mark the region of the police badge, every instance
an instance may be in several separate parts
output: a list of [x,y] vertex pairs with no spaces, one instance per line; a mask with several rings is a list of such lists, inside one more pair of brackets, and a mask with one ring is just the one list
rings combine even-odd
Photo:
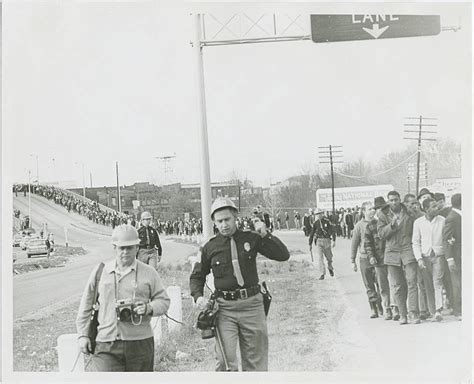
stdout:
[[244,246],[245,251],[249,252],[251,249],[250,245],[247,241],[246,243],[245,241]]

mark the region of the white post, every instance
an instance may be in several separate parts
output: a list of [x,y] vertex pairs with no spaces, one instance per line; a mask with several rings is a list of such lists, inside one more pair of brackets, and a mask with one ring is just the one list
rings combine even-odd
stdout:
[[200,160],[201,176],[201,204],[203,231],[204,237],[207,241],[212,235],[212,223],[210,218],[211,200],[211,190],[210,171],[209,152],[207,128],[207,122],[205,94],[204,73],[201,40],[201,15],[197,13],[193,15],[194,21],[194,27],[195,31],[193,43],[193,48],[195,56],[198,105],[199,129],[199,141],[201,161]]
[[[169,309],[168,310],[168,316],[182,323],[182,305],[181,288],[178,286],[171,286],[166,289],[167,293],[171,300]],[[168,319],[168,328],[171,332],[175,330],[179,327],[181,327],[181,324],[175,322],[175,321]]]
[[82,353],[80,353],[77,340],[77,334],[63,334],[58,337],[57,342],[58,363],[59,371],[64,373],[71,372],[84,372],[84,357]]
[[66,247],[68,247],[68,231],[67,227],[64,227],[65,244]]

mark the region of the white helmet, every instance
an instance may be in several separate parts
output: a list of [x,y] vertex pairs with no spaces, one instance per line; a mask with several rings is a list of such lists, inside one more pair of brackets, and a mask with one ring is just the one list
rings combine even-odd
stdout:
[[213,219],[214,215],[215,212],[221,209],[228,208],[229,208],[236,211],[237,212],[238,210],[234,203],[229,198],[225,198],[219,197],[214,201],[211,207],[211,219]]
[[118,226],[113,230],[112,235],[112,239],[111,241],[113,245],[120,246],[124,246],[139,245],[139,239],[137,230],[131,225],[126,224]]

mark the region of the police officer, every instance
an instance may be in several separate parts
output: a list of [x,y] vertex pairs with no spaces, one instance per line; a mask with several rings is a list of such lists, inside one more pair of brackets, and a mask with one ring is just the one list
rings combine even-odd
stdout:
[[[258,253],[276,261],[285,261],[289,259],[289,253],[285,245],[277,238],[268,232],[265,223],[258,218],[253,218],[256,232],[239,230],[236,225],[237,209],[233,202],[227,198],[217,198],[211,208],[211,217],[218,230],[217,235],[210,239],[203,247],[201,253],[201,260],[196,264],[190,277],[190,287],[191,293],[198,307],[202,310],[208,307],[208,300],[203,297],[203,291],[207,276],[212,270],[214,277],[215,292],[218,308],[216,324],[222,340],[223,348],[230,370],[238,371],[237,356],[237,341],[239,341],[242,366],[242,371],[268,371],[268,337],[266,319],[264,310],[263,299],[258,282],[256,259]],[[217,355],[216,371],[224,371],[226,366],[220,349],[216,347]]]
[[328,265],[329,274],[334,277],[334,271],[332,262],[333,256],[331,247],[335,247],[336,234],[330,221],[324,215],[324,210],[318,209],[315,213],[317,218],[312,227],[309,237],[309,244],[310,250],[312,249],[313,239],[316,246],[316,250],[319,262],[320,280],[324,280],[326,271],[325,267],[323,255],[326,257]]
[[138,231],[140,243],[139,244],[139,251],[137,255],[138,259],[146,264],[148,264],[157,269],[157,264],[161,259],[162,249],[158,233],[154,228],[150,225],[152,218],[151,214],[146,211],[141,214],[141,223],[142,225]]

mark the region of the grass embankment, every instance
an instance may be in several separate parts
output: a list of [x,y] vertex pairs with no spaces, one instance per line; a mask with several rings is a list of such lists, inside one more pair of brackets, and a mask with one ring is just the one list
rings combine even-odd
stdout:
[[[275,371],[283,370],[300,371],[308,370],[325,371],[335,368],[338,353],[334,348],[332,340],[339,315],[334,316],[335,308],[342,305],[333,281],[316,281],[311,263],[294,261],[279,263],[262,259],[259,263],[260,280],[268,282],[273,296],[273,300],[268,319],[270,346],[269,354],[270,370]],[[155,371],[213,371],[215,366],[214,339],[202,340],[199,331],[194,328],[198,312],[193,306],[188,287],[190,264],[183,266],[160,266],[160,272],[165,286],[178,285],[182,287],[183,299],[183,320],[186,324],[179,327],[171,336],[165,330],[162,343],[156,350],[155,361]],[[40,320],[18,321],[14,327],[14,370],[19,371],[57,371],[58,367],[55,347],[58,336],[65,333],[75,333],[74,321],[79,302],[75,303]]]
[[16,260],[13,264],[13,274],[16,275],[49,268],[63,267],[68,262],[70,257],[73,257],[83,255],[88,252],[81,247],[66,247],[57,245],[48,259],[45,255],[37,259],[33,256],[32,258]]

